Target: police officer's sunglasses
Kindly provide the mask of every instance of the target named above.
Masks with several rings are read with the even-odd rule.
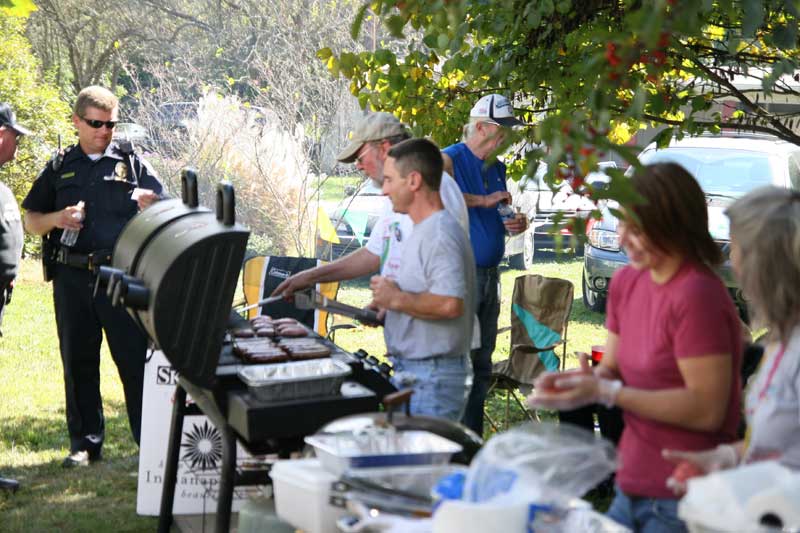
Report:
[[[98,129],[104,126],[109,129],[114,129],[118,122],[119,121],[104,121],[92,119],[88,119],[83,117],[79,117],[88,125],[94,129]]]

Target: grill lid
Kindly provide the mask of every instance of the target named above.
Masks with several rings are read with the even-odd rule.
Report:
[[[235,289],[245,252],[249,231],[235,222],[234,189],[229,183],[218,185],[216,214],[197,205],[196,176],[191,170],[182,172],[183,198],[181,207],[172,199],[166,207],[155,204],[138,215],[126,226],[115,248],[111,267],[103,267],[98,277],[98,287],[104,287],[115,305],[123,305],[155,344],[161,349],[177,371],[197,385],[208,387],[213,385]]]

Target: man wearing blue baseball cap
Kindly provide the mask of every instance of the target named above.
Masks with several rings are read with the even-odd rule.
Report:
[[[0,182],[0,326],[5,305],[10,303],[14,280],[17,274],[23,242],[23,232],[20,213],[14,194],[4,183]],[[14,112],[8,104],[0,102],[0,167],[15,158],[19,136],[30,134],[30,131],[17,123]],[[15,480],[0,477],[0,490],[15,492],[19,487],[19,483]]]

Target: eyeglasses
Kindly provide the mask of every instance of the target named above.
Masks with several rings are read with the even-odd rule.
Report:
[[[93,129],[98,129],[104,126],[109,129],[114,129],[118,122],[119,121],[104,121],[92,119],[88,119],[81,116],[81,120],[82,120]]]
[[[369,150],[373,145],[369,143],[367,143],[362,150],[362,153],[358,156],[356,157],[355,162],[358,165],[363,165],[363,160],[367,154]]]

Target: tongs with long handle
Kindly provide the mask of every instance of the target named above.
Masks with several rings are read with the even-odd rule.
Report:
[[[265,305],[284,299],[283,295],[277,295],[262,299],[255,303],[242,307],[233,309],[238,312],[243,312]]]
[[[377,313],[370,309],[361,308],[342,303],[327,297],[313,289],[306,289],[306,290],[294,292],[294,305],[299,309],[319,309],[356,319],[363,323],[370,325],[383,325],[383,321],[379,319]]]

